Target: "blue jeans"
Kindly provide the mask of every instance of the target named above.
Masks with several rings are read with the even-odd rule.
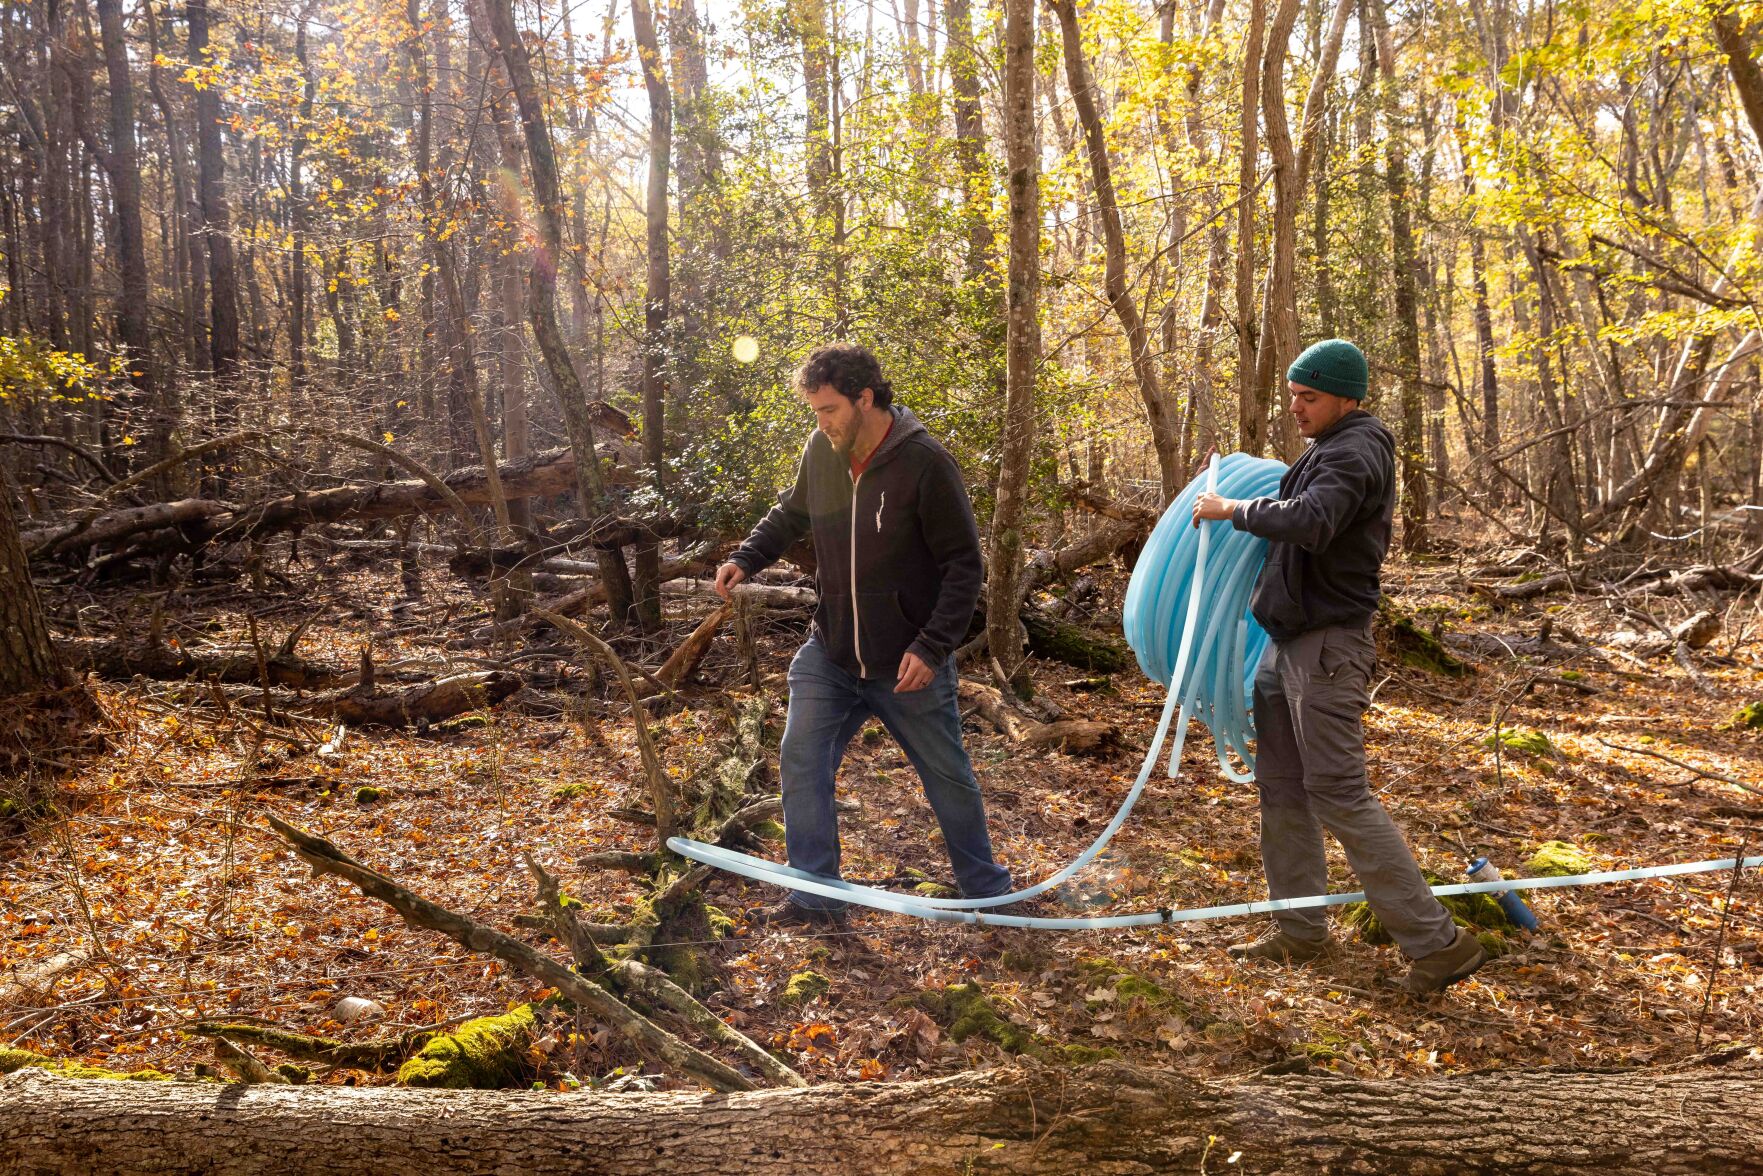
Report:
[[[811,638],[796,654],[788,674],[790,694],[787,721],[780,752],[780,775],[789,865],[800,870],[835,878],[839,875],[840,849],[835,799],[835,776],[849,742],[873,714],[893,735],[920,776],[924,791],[941,827],[956,880],[966,897],[988,897],[1009,892],[1014,887],[1008,870],[993,860],[980,790],[962,742],[955,667],[952,657],[936,672],[931,683],[920,690],[896,694],[894,677],[861,679],[835,664],[817,638]],[[792,891],[792,900],[809,909],[836,910],[847,904],[820,896]]]

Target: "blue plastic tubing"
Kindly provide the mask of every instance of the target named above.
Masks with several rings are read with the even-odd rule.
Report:
[[[1235,500],[1274,495],[1286,467],[1278,461],[1235,454],[1212,459],[1205,474],[1186,487],[1160,519],[1135,565],[1124,603],[1123,630],[1144,674],[1169,688],[1156,732],[1134,784],[1105,829],[1070,864],[1038,883],[1010,893],[981,899],[936,899],[850,883],[683,837],[669,838],[668,848],[686,857],[757,880],[812,894],[934,921],[1064,930],[1120,928],[1205,920],[1364,901],[1360,892],[1110,916],[1061,918],[995,914],[987,909],[1035,897],[1063,883],[1091,863],[1124,824],[1149,781],[1180,706],[1168,762],[1170,777],[1176,776],[1190,718],[1199,718],[1212,732],[1219,768],[1234,782],[1253,780],[1251,691],[1253,676],[1269,638],[1248,612],[1249,595],[1265,556],[1266,542],[1221,521],[1192,525],[1193,502],[1204,489]],[[1763,857],[1677,864],[1560,878],[1516,879],[1435,887],[1434,894],[1448,895],[1580,885],[1763,865]]]

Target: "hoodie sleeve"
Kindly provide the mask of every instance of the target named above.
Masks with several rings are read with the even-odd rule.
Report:
[[[787,550],[809,532],[811,525],[808,488],[810,454],[814,439],[811,433],[800,458],[796,477],[791,487],[779,495],[779,501],[754,528],[746,540],[729,557],[729,562],[735,563],[749,580],[778,559]]]
[[[1314,455],[1314,473],[1298,496],[1287,499],[1259,498],[1241,502],[1232,514],[1233,527],[1271,541],[1289,543],[1313,553],[1326,549],[1344,525],[1354,518],[1367,498],[1388,480],[1394,465],[1382,448],[1350,443],[1330,445]]]
[[[969,496],[960,471],[953,458],[941,452],[922,471],[918,491],[920,529],[941,574],[941,588],[932,614],[908,649],[934,670],[948,659],[965,636],[975,610],[982,584],[983,572],[978,531]]]

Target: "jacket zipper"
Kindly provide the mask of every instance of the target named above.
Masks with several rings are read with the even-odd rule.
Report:
[[[854,654],[859,665],[860,677],[868,677],[861,651],[859,610],[856,571],[856,556],[858,487],[862,474],[857,474],[852,477],[852,493],[849,558],[850,562],[850,579],[853,622],[853,634]]]

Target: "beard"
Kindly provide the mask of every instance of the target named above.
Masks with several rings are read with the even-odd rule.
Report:
[[[847,457],[852,451],[856,438],[856,428],[840,433],[826,433],[827,438],[834,452]]]

